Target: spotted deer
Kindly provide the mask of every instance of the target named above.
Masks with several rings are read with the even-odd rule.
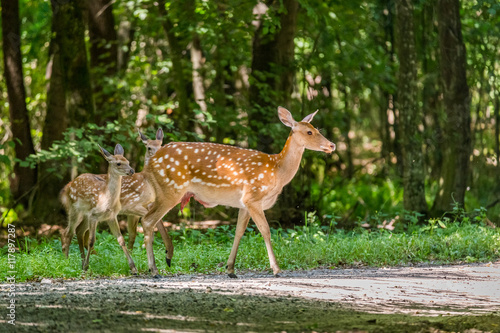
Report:
[[[68,218],[68,225],[62,235],[63,253],[68,257],[70,244],[76,229],[83,223],[87,226],[89,233],[89,237],[88,250],[86,256],[81,245],[80,249],[82,260],[82,269],[87,271],[89,264],[89,260],[95,241],[96,228],[98,223],[102,221],[108,221],[111,231],[118,241],[127,259],[132,274],[136,274],[137,270],[133,261],[128,251],[123,237],[120,231],[117,219],[117,215],[121,209],[120,198],[122,176],[133,175],[135,171],[130,166],[128,161],[123,155],[124,151],[121,145],[117,144],[114,151],[114,156],[103,148],[99,146],[101,152],[104,157],[109,163],[107,177],[102,177],[92,174],[82,174],[66,185],[61,192],[60,199],[67,212]]]
[[[148,206],[154,202],[154,190],[145,180],[144,172],[140,172],[128,177],[122,178],[122,188],[121,197],[122,209],[120,214],[127,215],[127,228],[129,236],[128,248],[132,251],[137,233],[137,228],[140,218],[144,216],[147,212]],[[156,140],[150,140],[140,132],[139,133],[142,141],[146,147],[145,163],[145,167],[148,165],[151,158],[161,148],[164,134],[160,127],[156,134]],[[166,261],[169,267],[173,254],[173,247],[172,242],[163,224],[160,220],[157,227],[161,235],[166,248]]]
[[[119,215],[127,215],[127,228],[129,236],[128,245],[129,250],[133,249],[137,233],[137,226],[139,221],[147,212],[149,206],[154,200],[154,191],[145,180],[143,172],[137,172],[130,176],[122,177],[120,200],[121,208]],[[155,140],[150,140],[139,131],[140,138],[146,147],[145,162],[145,166],[148,165],[150,158],[161,148],[164,134],[161,128],[157,130]],[[169,267],[173,254],[173,244],[163,224],[158,222],[157,226],[166,247],[166,261]],[[88,243],[89,233],[88,225],[85,221],[77,227],[76,232],[81,253],[84,253],[83,247],[88,249]],[[107,175],[100,175],[103,179],[107,179]]]
[[[192,197],[206,207],[221,205],[239,208],[239,212],[234,242],[227,264],[228,276],[235,278],[234,265],[240,240],[245,231],[250,218],[255,222],[263,237],[267,249],[270,265],[275,275],[281,272],[271,246],[270,231],[264,212],[274,205],[284,186],[290,182],[298,170],[303,152],[307,149],[332,153],[335,149],[335,145],[324,137],[310,123],[317,111],[307,116],[300,122],[295,121],[290,112],[282,107],[278,107],[278,114],[282,123],[291,128],[291,132],[282,151],[278,154],[266,154],[258,151],[213,143],[170,143],[159,150],[145,168],[146,178],[155,191],[155,201],[142,222],[145,236],[144,241],[147,249],[148,265],[153,276],[159,276],[153,253],[152,238],[154,226],[168,211],[178,204],[185,205]]]

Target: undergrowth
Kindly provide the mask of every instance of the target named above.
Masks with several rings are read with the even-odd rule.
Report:
[[[409,265],[424,263],[437,264],[466,263],[492,261],[500,258],[500,231],[489,227],[475,219],[466,218],[464,214],[460,220],[448,218],[430,220],[424,226],[409,222],[405,228],[396,228],[392,231],[382,228],[358,228],[352,231],[336,230],[334,218],[329,225],[322,225],[313,213],[307,215],[305,225],[289,229],[272,229],[273,249],[282,270],[295,270],[319,268],[357,267],[370,266],[375,267]],[[40,242],[30,238],[25,238],[17,244],[18,250],[15,254],[16,281],[37,281],[43,278],[78,278],[118,277],[129,275],[128,265],[124,255],[115,238],[107,232],[101,232],[97,237],[95,252],[91,257],[89,271],[81,271],[81,261],[76,239],[71,244],[69,260],[62,255],[60,238],[44,239]],[[171,232],[175,248],[172,267],[166,267],[164,247],[160,237],[156,237],[154,246],[156,261],[161,273],[165,275],[193,273],[224,273],[234,236],[235,226],[222,226],[204,231],[184,228]],[[269,270],[269,263],[263,239],[255,227],[249,226],[241,241],[236,262],[236,271],[255,270],[262,271]],[[138,234],[132,256],[140,274],[148,274],[146,251],[141,246],[144,235]],[[6,246],[0,258],[0,278],[3,282],[12,274],[8,264]]]

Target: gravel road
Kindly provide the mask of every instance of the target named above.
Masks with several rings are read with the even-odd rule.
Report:
[[[180,275],[155,279],[145,276],[102,280],[44,280],[34,283],[20,283],[15,285],[15,326],[8,324],[9,284],[0,285],[4,315],[0,318],[0,331],[25,332],[256,332],[333,332],[337,331],[396,332],[500,332],[500,262],[483,264],[369,269],[334,269],[283,272],[279,278],[265,273],[241,272],[237,279],[231,279],[225,275]]]

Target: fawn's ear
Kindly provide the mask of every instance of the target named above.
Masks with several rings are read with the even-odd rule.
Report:
[[[119,144],[118,143],[115,147],[114,154],[117,155],[122,155],[122,156],[124,155],[124,151],[123,147]]]
[[[107,150],[103,148],[99,145],[98,145],[100,149],[101,154],[103,155],[106,160],[112,156]]]
[[[289,127],[293,128],[297,123],[293,118],[290,112],[286,109],[280,106],[278,108],[278,112],[279,118],[284,125]]]
[[[163,141],[163,138],[164,136],[162,128],[158,128],[157,132],[156,133],[156,140]]]
[[[306,116],[302,121],[303,122],[305,122],[310,123],[316,114],[319,110],[316,110],[316,111]]]
[[[146,146],[148,139],[143,133],[142,135],[142,132],[140,130],[138,130],[140,137],[142,141]]]

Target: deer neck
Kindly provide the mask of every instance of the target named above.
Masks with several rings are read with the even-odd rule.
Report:
[[[111,170],[108,170],[108,172],[107,189],[111,205],[114,206],[118,204],[119,204],[120,200],[121,186],[122,180],[122,176]]]
[[[300,163],[305,147],[297,142],[294,138],[293,131],[289,136],[282,151],[277,155],[277,175],[281,186],[284,186],[290,182],[293,178],[298,170]]]
[[[147,167],[146,166],[150,165],[149,164],[150,159],[151,157],[147,155],[145,157],[144,165],[143,169]]]

